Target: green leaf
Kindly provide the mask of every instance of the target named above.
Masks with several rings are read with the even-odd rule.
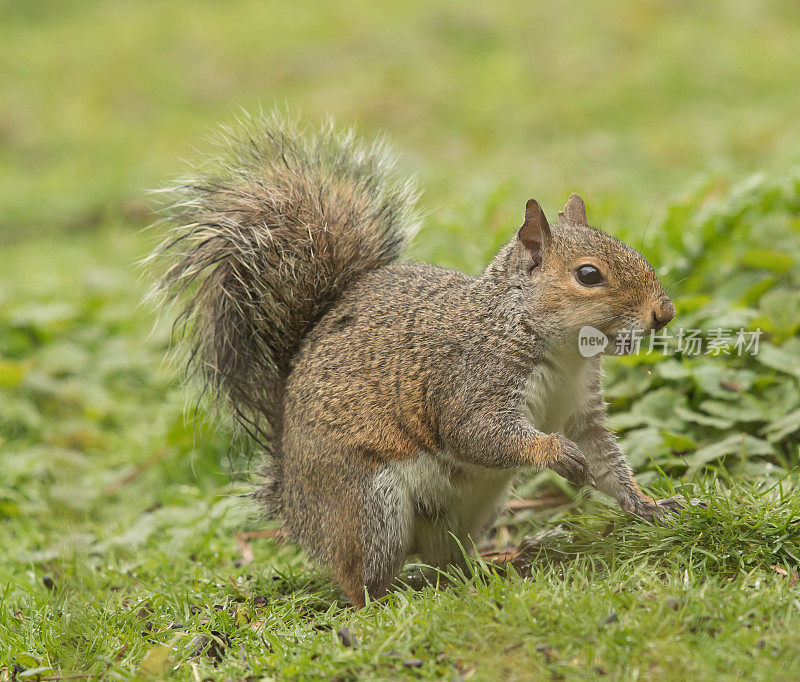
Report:
[[[752,456],[766,456],[775,454],[772,447],[767,441],[742,433],[733,435],[721,441],[700,448],[689,458],[690,466],[686,476],[694,475],[701,468],[711,462],[730,456],[738,456],[743,461]]]
[[[675,359],[666,359],[655,366],[656,373],[661,377],[667,380],[676,381],[688,378],[692,375],[689,367],[683,363]]]
[[[768,342],[762,342],[756,355],[756,360],[763,365],[784,373],[800,378],[800,357],[796,357],[783,348],[778,347]]]
[[[665,386],[647,393],[639,400],[632,404],[628,412],[629,418],[632,422],[638,419],[636,423],[673,430],[679,430],[683,424],[682,420],[674,415],[675,407],[686,403],[686,397],[670,387]]]
[[[800,326],[800,292],[781,287],[773,290],[763,296],[759,303],[759,308],[766,321],[766,329],[774,334],[779,334],[783,336],[789,336],[795,333]]]
[[[664,438],[659,430],[652,428],[644,428],[631,431],[619,440],[620,447],[630,463],[635,468],[640,467],[652,459],[658,459],[660,455],[664,454]]]
[[[738,400],[739,396],[737,391],[731,391],[726,386],[734,386],[743,391],[750,390],[757,376],[755,372],[747,369],[737,369],[725,366],[725,358],[705,358],[702,363],[693,369],[693,377],[695,384],[699,390],[708,395],[728,400]]]
[[[743,305],[748,306],[752,306],[756,304],[766,292],[767,292],[776,284],[777,280],[775,277],[765,277],[754,284],[742,295],[739,302]]]
[[[50,667],[44,666],[39,666],[39,667],[28,669],[22,672],[17,675],[17,679],[37,679],[43,676],[52,674],[54,670]]]
[[[709,414],[726,419],[732,419],[738,422],[750,422],[767,421],[767,417],[750,396],[742,396],[741,400],[737,402],[729,402],[709,400],[702,401],[698,407]]]
[[[140,672],[147,676],[162,678],[167,674],[172,664],[171,652],[169,647],[161,645],[152,648],[146,653],[141,662],[140,667]]]
[[[664,440],[664,444],[672,450],[681,451],[691,450],[697,447],[697,441],[690,437],[689,436],[665,430],[660,430]]]
[[[0,387],[15,387],[20,384],[29,366],[29,363],[23,362],[17,362],[0,359]]]
[[[15,655],[15,663],[24,668],[33,668],[38,667],[43,660],[43,658],[30,652],[22,652]]]
[[[637,397],[643,394],[652,384],[652,377],[637,367],[624,370],[619,379],[608,387],[604,392],[606,397],[611,398],[620,398]]]
[[[782,440],[786,437],[800,431],[800,407],[792,412],[764,427],[761,431],[770,442],[774,443]]]
[[[787,254],[772,250],[766,249],[748,249],[739,260],[739,264],[748,267],[766,269],[778,273],[783,273],[789,270],[793,266],[794,262],[793,258]]]
[[[735,420],[708,416],[680,406],[675,407],[675,414],[685,420],[697,424],[711,427],[722,430],[727,430],[733,426]]]
[[[642,425],[646,423],[646,418],[640,413],[626,410],[610,415],[607,420],[608,426],[615,431],[626,431]]]

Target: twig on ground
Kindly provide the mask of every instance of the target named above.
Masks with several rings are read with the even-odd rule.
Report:
[[[251,563],[254,559],[254,553],[248,542],[241,534],[236,534],[236,541],[240,551],[242,562],[244,565]]]
[[[526,499],[513,499],[507,501],[506,508],[510,511],[518,511],[528,509],[535,509],[551,507],[567,504],[570,502],[569,498],[562,496],[555,496],[551,497],[545,497],[532,500]]]
[[[166,450],[162,450],[157,453],[135,467],[129,472],[123,476],[107,485],[101,493],[105,496],[111,496],[133,481],[150,468],[162,460],[167,458],[170,453]]]
[[[513,562],[518,557],[518,551],[515,547],[510,549],[498,551],[492,550],[485,550],[480,552],[480,556],[489,563],[502,564]]]
[[[284,538],[284,532],[280,529],[265,529],[263,530],[237,533],[235,537],[237,544],[239,548],[242,560],[242,564],[250,564],[254,559],[254,554],[252,549],[249,544],[249,540],[261,538],[270,538],[281,542]]]
[[[263,529],[265,530],[241,532],[236,535],[244,540],[248,540],[262,538],[270,538],[278,540],[284,539],[285,535],[282,529]]]

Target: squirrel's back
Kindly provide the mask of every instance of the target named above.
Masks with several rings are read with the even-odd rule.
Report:
[[[397,260],[417,225],[415,184],[397,178],[392,170],[394,160],[382,142],[366,146],[350,132],[336,133],[330,125],[308,135],[283,116],[259,116],[242,120],[222,131],[219,155],[166,191],[172,200],[166,211],[167,221],[175,226],[168,239],[158,247],[151,258],[168,264],[152,292],[164,302],[185,301],[179,320],[189,340],[187,369],[201,378],[205,391],[232,414],[236,422],[271,455],[274,493],[280,494],[280,438],[283,394],[292,359],[306,334],[348,287],[363,274]]]
[[[462,356],[464,347],[474,343],[474,330],[467,319],[473,278],[463,273],[422,263],[395,263],[366,273],[349,287],[307,334],[293,359],[284,406],[285,412],[295,430],[311,431],[323,421],[326,431],[353,447],[374,451],[376,461],[386,461],[437,448],[435,431],[427,421],[425,402],[441,367]]]

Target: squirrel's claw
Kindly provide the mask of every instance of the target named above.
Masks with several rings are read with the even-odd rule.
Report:
[[[558,436],[558,451],[555,455],[554,460],[548,467],[577,487],[585,485],[596,488],[596,484],[585,457],[576,444],[563,436]]]
[[[669,516],[675,516],[685,509],[689,506],[697,506],[703,508],[707,508],[707,503],[699,499],[695,498],[688,500],[683,495],[677,495],[672,497],[660,500],[636,510],[635,514],[649,521],[657,519],[664,523]]]

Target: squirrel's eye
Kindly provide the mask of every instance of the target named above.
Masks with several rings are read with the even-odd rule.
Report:
[[[597,286],[603,283],[604,281],[603,277],[598,269],[591,265],[583,265],[578,268],[575,275],[578,282],[585,286]]]

